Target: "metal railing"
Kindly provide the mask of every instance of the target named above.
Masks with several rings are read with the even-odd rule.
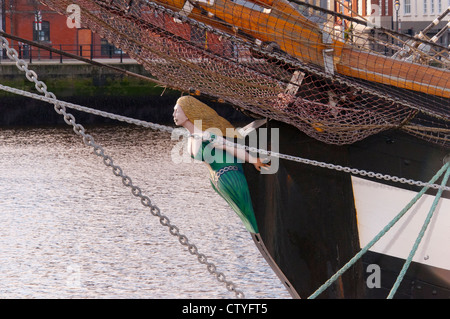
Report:
[[[124,59],[131,58],[125,52],[109,44],[80,44],[76,45],[62,44],[49,44],[48,47],[90,59],[118,59],[121,64]],[[19,58],[29,61],[31,63],[38,61],[52,61],[62,63],[66,60],[73,60],[72,58],[56,53],[50,51],[43,48],[34,47],[30,45],[15,42],[11,47],[15,48],[19,54]],[[0,50],[0,61],[8,59],[8,58],[4,49],[2,53]]]

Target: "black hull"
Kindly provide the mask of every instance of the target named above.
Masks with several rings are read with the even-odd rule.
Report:
[[[350,174],[333,170],[280,159],[278,171],[274,174],[262,175],[248,165],[246,172],[261,237],[273,259],[301,297],[307,298],[332,276],[360,250],[360,244],[353,188]],[[444,158],[449,152],[445,149],[400,132],[387,132],[373,136],[349,146],[338,146],[325,144],[309,137],[291,126],[271,120],[266,128],[279,128],[279,152],[304,158],[426,182],[442,167]],[[398,258],[392,258],[369,252],[344,273],[337,281],[316,298],[385,298],[395,280],[389,279],[397,276],[403,264],[398,262]],[[413,262],[396,294],[396,298],[450,298],[450,270],[439,270],[441,275],[430,279],[427,270]],[[369,288],[366,281],[369,274],[366,267],[377,260],[381,268],[383,288]],[[416,287],[420,281],[420,286],[437,292],[420,294]],[[421,188],[401,183],[401,187],[416,191]],[[450,198],[450,192],[444,192],[443,197]],[[391,183],[383,180],[384,185]]]
[[[450,287],[449,283],[450,273],[446,270],[428,266],[413,262],[410,266],[407,272],[395,295],[395,299],[450,299]],[[379,265],[381,270],[380,277],[380,287],[366,288],[366,298],[374,298],[383,299],[387,297],[396,280],[399,273],[405,261],[406,260],[368,251],[363,258],[363,268],[367,269],[368,265],[375,264]],[[366,281],[371,274],[366,272]]]

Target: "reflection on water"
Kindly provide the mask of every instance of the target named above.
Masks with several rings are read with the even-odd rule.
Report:
[[[0,248],[2,259],[0,266],[0,297],[5,298],[233,298],[234,294],[227,291],[223,284],[218,283],[208,272],[159,222],[122,183],[69,127],[55,128],[0,129]],[[171,140],[168,134],[135,127],[122,126],[92,127],[87,130],[132,180],[161,210],[199,250],[245,293],[247,298],[291,298],[283,286],[258,252],[249,235],[238,218],[210,186],[206,167],[200,163],[175,164],[171,159],[171,150],[177,142]]]

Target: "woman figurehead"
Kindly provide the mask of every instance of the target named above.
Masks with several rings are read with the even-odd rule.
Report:
[[[175,124],[184,126],[187,120],[193,124],[197,130],[203,132],[208,130],[215,134],[221,133],[222,137],[235,138],[243,138],[236,130],[231,123],[221,116],[213,109],[204,103],[191,96],[183,96],[178,99],[175,107],[174,116]]]
[[[185,127],[191,134],[195,134],[197,132],[201,134],[207,130],[211,130],[212,135],[220,133],[222,137],[243,139],[242,137],[229,121],[217,114],[217,112],[202,102],[191,96],[183,96],[177,100],[173,115],[175,124]],[[214,144],[215,147],[221,148],[238,158],[242,160],[253,164],[259,172],[263,168],[268,169],[269,164],[261,162],[260,158],[251,156],[250,154],[243,149],[232,146],[226,146],[222,144]],[[196,151],[191,152],[196,154]]]
[[[242,164],[244,161],[252,163],[259,172],[263,168],[268,166],[259,159],[252,156],[245,150],[221,141],[200,141],[191,137],[187,146],[192,157],[200,160],[206,163],[210,169],[211,177],[211,184],[214,190],[222,196],[243,221],[247,229],[252,233],[258,233],[258,228],[256,222],[247,182],[243,170]],[[196,131],[207,132],[211,129],[216,130],[224,137],[228,138],[241,137],[231,124],[210,107],[191,96],[185,96],[178,99],[174,109],[174,118],[175,124],[183,126],[192,134],[196,134]],[[219,134],[214,131],[209,134]]]

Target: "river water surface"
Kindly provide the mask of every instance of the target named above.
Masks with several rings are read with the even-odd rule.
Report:
[[[234,294],[230,292],[220,283],[159,222],[122,183],[93,151],[68,126],[53,128],[0,128],[0,298],[234,298]],[[94,126],[85,129],[115,162],[132,180],[170,220],[211,262],[249,298],[291,298],[284,287],[259,253],[238,217],[211,188],[206,167],[200,162],[178,163],[172,153],[180,142],[172,140],[169,134],[132,126]]]

